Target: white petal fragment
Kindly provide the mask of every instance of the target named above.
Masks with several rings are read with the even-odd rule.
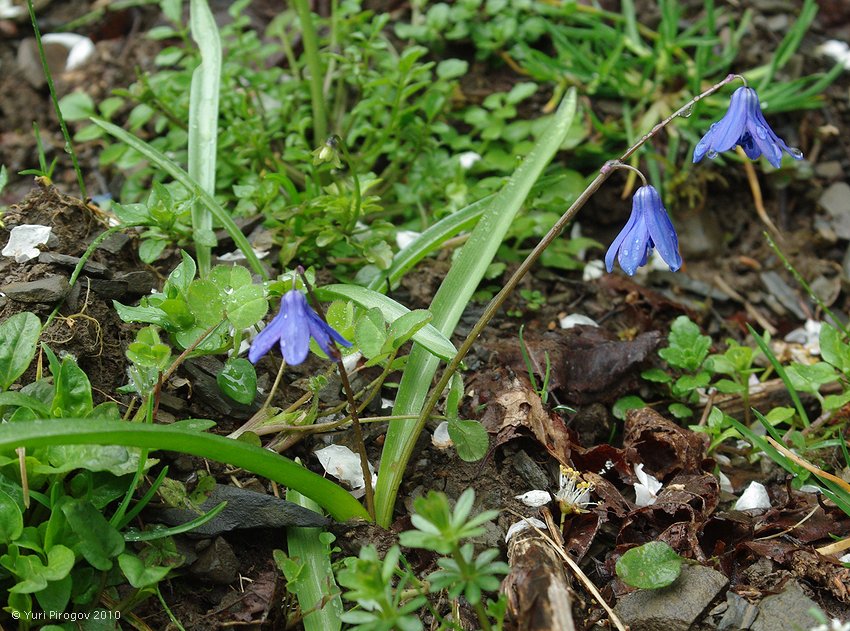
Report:
[[[433,446],[438,449],[443,450],[447,449],[454,444],[448,432],[448,421],[443,421],[437,426],[432,435],[431,440]]]
[[[320,463],[327,473],[346,483],[353,489],[365,488],[365,483],[361,467],[360,456],[345,446],[339,445],[330,445],[314,452]],[[369,463],[369,470],[374,473],[374,468]]]
[[[36,246],[47,243],[51,233],[51,227],[34,224],[26,224],[13,227],[10,232],[10,237],[7,244],[0,253],[4,256],[14,258],[17,263],[22,263],[38,257],[40,252]]]
[[[546,530],[546,524],[539,519],[531,517],[533,518],[527,518],[516,522],[510,526],[506,534],[505,539],[506,543],[510,541],[511,538],[517,534],[534,526],[544,531]]]
[[[544,490],[532,490],[514,497],[527,506],[534,508],[538,508],[551,502],[552,500],[550,493]]]
[[[633,485],[635,490],[636,495],[635,504],[639,507],[644,507],[654,504],[657,499],[658,493],[664,485],[654,477],[643,470],[644,465],[642,463],[634,465],[634,472],[639,481]]]
[[[770,508],[770,499],[766,489],[763,485],[758,482],[752,481],[735,504],[734,509],[739,511],[758,510],[765,510]]]
[[[579,325],[584,325],[598,327],[599,325],[592,319],[584,315],[575,313],[577,314],[571,314],[559,319],[559,325],[561,329],[569,329]]]

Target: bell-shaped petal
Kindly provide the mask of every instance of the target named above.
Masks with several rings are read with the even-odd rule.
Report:
[[[288,365],[297,365],[304,362],[309,352],[309,341],[312,336],[326,354],[331,355],[331,338],[347,348],[352,344],[346,340],[340,334],[327,324],[312,310],[303,294],[296,290],[291,290],[283,296],[279,313],[273,319],[254,339],[249,350],[248,358],[254,364],[271,349],[275,342],[279,343],[282,355]]]
[[[705,155],[712,159],[719,153],[740,145],[748,157],[754,160],[763,155],[777,169],[780,165],[783,151],[797,159],[802,159],[803,155],[800,150],[789,146],[774,133],[764,118],[757,93],[750,87],[740,87],[732,95],[729,108],[724,116],[717,122],[712,124],[707,132],[694,148],[693,163],[699,162]]]
[[[608,250],[605,259],[606,267],[609,273],[613,270],[614,260],[618,259],[623,270],[632,276],[640,266],[645,265],[651,250],[655,247],[673,272],[681,267],[682,261],[679,252],[677,235],[664,207],[659,194],[653,186],[643,186],[634,194],[632,213],[626,225],[614,240]]]

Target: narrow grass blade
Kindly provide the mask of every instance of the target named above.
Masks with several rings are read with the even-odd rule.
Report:
[[[331,565],[329,545],[321,539],[322,528],[289,527],[287,531],[288,554],[290,558],[304,565],[304,569],[296,582],[290,586],[296,595],[301,609],[305,615],[302,622],[306,631],[340,631],[343,606]],[[296,491],[289,490],[286,495],[287,500],[314,511],[318,511],[320,506]]]
[[[187,532],[201,526],[216,517],[226,506],[228,502],[222,502],[207,512],[194,519],[180,525],[171,527],[155,528],[152,530],[142,531],[135,529],[129,529],[123,533],[124,540],[129,542],[152,541]]]
[[[212,196],[215,192],[216,157],[221,64],[221,44],[217,26],[206,0],[190,0],[190,25],[193,38],[197,43],[201,54],[201,64],[193,71],[190,92],[188,147],[188,173],[206,193]],[[205,277],[211,268],[211,253],[210,242],[214,240],[212,215],[206,207],[196,200],[192,207],[192,224],[195,236],[196,254],[200,276]]]
[[[244,255],[251,266],[263,279],[268,278],[265,270],[250,245],[247,239],[225,209],[215,201],[214,197],[204,190],[200,186],[187,172],[152,146],[121,128],[104,120],[92,118],[92,122],[103,129],[108,133],[143,155],[157,166],[165,171],[193,194],[198,197],[221,225]]]
[[[324,301],[337,299],[350,300],[367,310],[376,307],[380,309],[385,320],[389,324],[410,311],[398,302],[384,295],[366,288],[353,285],[333,284],[314,289],[318,300]],[[414,334],[412,339],[441,359],[448,360],[453,357],[457,350],[448,338],[432,324],[428,324]]]
[[[467,241],[435,296],[430,309],[434,316],[432,324],[446,336],[450,337],[512,222],[534,184],[565,139],[575,114],[576,106],[576,90],[570,90],[557,110],[545,135],[540,138],[506,185],[492,200]],[[376,491],[377,523],[386,526],[391,522],[395,498],[407,464],[422,428],[420,420],[394,422],[389,427],[382,455]],[[401,381],[393,411],[394,415],[419,414],[430,387],[439,359],[419,345],[414,345]]]
[[[335,519],[341,521],[357,518],[368,519],[368,514],[364,507],[341,487],[286,458],[264,449],[246,443],[212,434],[161,425],[152,425],[91,419],[54,419],[5,424],[0,435],[0,452],[20,447],[33,448],[54,445],[80,444],[117,445],[180,452],[226,463],[265,477],[300,492],[317,502]]]
[[[768,359],[785,386],[801,420],[807,428],[810,424],[808,417],[797,392],[786,373],[783,367],[770,348],[766,341],[747,323],[747,328],[761,350]]]

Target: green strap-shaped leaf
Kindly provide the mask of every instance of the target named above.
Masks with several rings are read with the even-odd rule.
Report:
[[[315,290],[316,295],[319,300],[326,301],[337,299],[350,300],[367,310],[376,307],[380,310],[385,320],[389,324],[404,315],[410,313],[410,310],[389,297],[367,288],[353,285],[334,284],[321,287]],[[452,359],[457,350],[447,337],[432,325],[428,324],[414,334],[412,339],[437,357],[446,360]]]
[[[51,445],[80,444],[116,445],[173,451],[211,459],[238,467],[295,489],[319,504],[334,518],[341,521],[357,518],[368,519],[368,514],[364,507],[341,487],[284,457],[264,449],[220,436],[162,425],[151,425],[91,419],[60,419],[5,424],[0,435],[0,453],[19,447],[33,448]]]
[[[435,296],[430,308],[434,316],[432,323],[446,338],[451,335],[516,215],[522,206],[531,188],[566,138],[576,111],[576,93],[572,88],[564,98],[553,118],[547,133],[541,137],[501,191],[492,198],[488,208],[481,217]],[[382,462],[391,464],[380,468],[375,498],[378,523],[387,527],[391,521],[396,494],[416,441],[424,425],[424,420],[395,421],[389,427],[382,455]],[[411,354],[400,385],[393,411],[393,415],[418,415],[421,411],[439,361],[437,357],[415,346]]]
[[[41,331],[41,324],[37,316],[28,312],[23,312],[11,316],[0,325],[0,390],[6,391],[26,370],[34,356]]]

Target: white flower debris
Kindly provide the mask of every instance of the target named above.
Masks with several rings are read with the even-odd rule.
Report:
[[[448,421],[443,421],[437,426],[432,435],[431,440],[433,446],[438,449],[443,450],[447,449],[454,444],[448,432]]]
[[[839,561],[843,563],[850,563],[850,553],[847,553],[840,557],[839,556]]]
[[[604,475],[609,471],[615,466],[613,461],[609,459],[607,460],[606,460],[602,468],[597,474],[601,476]]]
[[[419,237],[421,233],[416,231],[408,230],[399,230],[396,234],[396,243],[399,249],[403,249],[412,243],[415,239]]]
[[[526,518],[516,522],[509,527],[505,537],[505,542],[508,543],[512,537],[534,526],[541,530],[545,531],[547,527],[545,523],[539,519],[531,517],[532,518]]]
[[[785,336],[784,341],[802,345],[809,354],[809,355],[816,356],[820,355],[819,339],[821,327],[821,322],[811,320],[807,319],[803,327],[798,328],[792,331]]]
[[[13,5],[11,0],[0,0],[0,19],[13,19],[25,15],[27,11],[25,7]]]
[[[832,618],[828,623],[824,623],[811,628],[809,631],[850,631],[850,621],[844,622],[836,618]]]
[[[828,57],[843,65],[845,69],[850,69],[850,46],[845,42],[837,40],[828,40],[817,48],[816,52]]]
[[[734,489],[728,477],[721,471],[718,472],[719,484],[720,490],[726,492],[730,493],[734,493]]]
[[[552,501],[552,496],[548,491],[542,490],[532,490],[523,494],[517,495],[514,497],[519,500],[525,505],[534,508],[538,508]]]
[[[365,490],[365,483],[361,466],[360,456],[345,446],[339,445],[330,445],[314,452],[325,471],[339,480],[349,485],[353,491]],[[372,485],[376,483],[377,477],[370,462],[369,470],[372,475]]]
[[[222,254],[217,257],[220,262],[236,262],[246,260],[246,257],[242,251],[237,249],[235,251]],[[262,259],[268,256],[269,252],[266,250],[257,249],[252,247],[252,250],[258,259]]]
[[[11,228],[9,240],[7,244],[0,253],[4,256],[14,258],[17,263],[23,263],[39,256],[40,251],[36,246],[47,243],[51,233],[52,227],[34,224],[25,224]]]
[[[559,325],[561,329],[569,329],[579,325],[584,325],[597,327],[599,326],[593,319],[581,314],[569,314],[559,319]]]
[[[468,151],[458,155],[458,158],[461,168],[465,170],[469,170],[476,163],[482,159],[482,156],[477,153],[473,151]]]
[[[637,507],[645,507],[654,504],[663,485],[660,481],[650,474],[644,471],[644,464],[634,464],[634,471],[635,475],[638,479],[638,483],[633,484],[636,496],[635,503]]]
[[[590,494],[594,489],[593,484],[584,480],[579,472],[574,469],[560,465],[559,488],[554,497],[558,501],[562,516],[577,513],[587,512],[587,508],[593,504],[590,500]]]
[[[68,51],[65,63],[65,71],[73,70],[82,66],[92,57],[95,52],[95,46],[90,38],[74,33],[51,33],[43,36],[41,41],[45,44],[57,44],[63,46]]]
[[[603,260],[593,260],[586,264],[583,270],[582,278],[584,282],[587,282],[599,279],[605,274],[605,266]]]
[[[362,357],[362,353],[358,351],[356,352],[347,354],[342,356],[342,364],[345,369],[346,373],[351,374],[356,368],[359,361]]]
[[[763,510],[770,508],[770,500],[766,488],[758,482],[753,481],[745,490],[735,504],[734,509],[738,511]]]

